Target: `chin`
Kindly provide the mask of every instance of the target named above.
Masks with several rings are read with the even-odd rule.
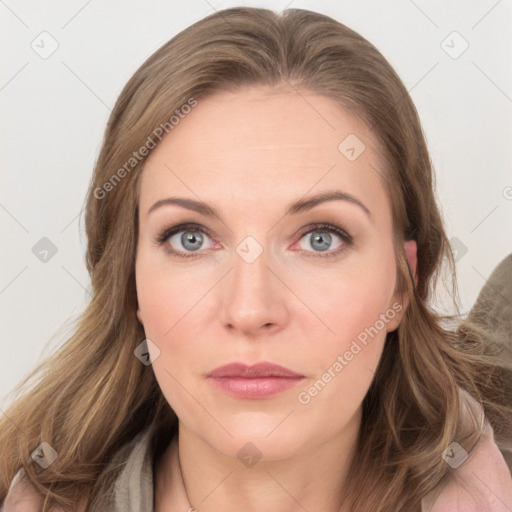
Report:
[[[220,434],[212,438],[211,433],[203,433],[203,438],[214,448],[227,456],[240,458],[246,455],[253,455],[264,460],[275,460],[288,458],[311,445],[311,436],[307,435],[304,425],[296,425],[290,418],[283,421],[287,414],[277,418],[267,416],[262,418],[260,414],[254,414],[241,415],[234,421],[223,421],[219,419],[232,436]]]

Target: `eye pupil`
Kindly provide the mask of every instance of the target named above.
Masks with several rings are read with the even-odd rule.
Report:
[[[319,250],[322,251],[328,250],[332,238],[330,234],[326,232],[315,232],[317,233],[321,233],[320,235],[316,235],[312,237],[312,241],[311,243],[312,247],[314,247]],[[315,246],[314,243],[319,241],[320,242],[320,246]]]
[[[185,231],[181,238],[182,245],[187,249],[193,251],[197,250],[201,247],[203,238],[199,232]],[[193,245],[191,246],[188,245],[189,241]]]

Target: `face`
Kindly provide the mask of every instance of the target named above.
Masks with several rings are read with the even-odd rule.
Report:
[[[233,457],[246,442],[253,442],[267,459],[285,457],[342,435],[347,426],[360,414],[362,401],[373,379],[387,333],[398,327],[405,305],[395,289],[397,275],[393,245],[391,207],[382,180],[376,143],[366,126],[329,99],[306,91],[276,93],[265,87],[253,87],[234,92],[223,92],[199,102],[196,108],[150,153],[142,174],[139,201],[139,236],[136,261],[137,314],[149,341],[155,375],[165,397],[179,418],[180,429],[184,428],[220,452]],[[208,376],[214,369],[236,361],[249,366],[263,361],[278,364],[299,374],[301,378],[217,379]],[[196,211],[174,202],[151,207],[168,197],[208,203],[210,210]],[[338,199],[306,203],[314,195],[337,192]],[[289,207],[300,200],[302,206]]]

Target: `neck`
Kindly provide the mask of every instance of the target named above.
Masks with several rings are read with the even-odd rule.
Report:
[[[308,447],[297,450],[289,457],[276,459],[264,456],[252,466],[246,466],[236,457],[232,457],[220,452],[180,423],[179,436],[171,443],[158,464],[155,482],[155,512],[193,511],[202,512],[232,512],[242,510],[250,512],[295,512],[299,510],[321,510],[327,512],[343,512],[346,503],[344,491],[361,421],[360,409],[338,434],[322,443],[315,443],[313,439]]]

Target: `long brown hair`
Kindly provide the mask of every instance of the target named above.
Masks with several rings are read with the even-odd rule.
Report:
[[[469,452],[479,439],[480,423],[463,421],[460,388],[465,389],[483,405],[502,451],[510,450],[512,396],[506,395],[502,380],[512,378],[512,368],[486,353],[486,334],[468,322],[454,330],[429,306],[443,267],[456,288],[454,263],[435,198],[432,167],[417,112],[404,85],[384,57],[368,41],[344,25],[322,14],[291,8],[280,15],[261,8],[231,8],[210,15],[175,36],[144,63],[124,87],[110,117],[86,200],[87,268],[90,274],[92,299],[80,318],[71,337],[55,354],[45,360],[17,389],[19,396],[0,421],[0,500],[5,499],[9,484],[21,467],[32,484],[46,496],[44,511],[94,498],[106,477],[103,471],[115,452],[146,428],[150,428],[157,443],[156,450],[162,450],[177,430],[177,418],[161,392],[151,367],[143,365],[134,355],[134,350],[146,336],[136,317],[137,301],[134,268],[138,231],[138,192],[145,156],[125,166],[159,126],[167,126],[176,109],[218,91],[262,84],[306,89],[331,98],[366,122],[381,145],[384,181],[392,204],[399,288],[409,294],[410,301],[399,328],[387,336],[382,357],[373,382],[363,404],[363,420],[348,485],[351,510],[392,512],[417,510],[424,495],[451,475],[441,453],[455,440]],[[44,441],[58,451],[58,458],[44,471],[29,456]],[[411,239],[418,241],[417,286],[412,278],[402,242]]]

